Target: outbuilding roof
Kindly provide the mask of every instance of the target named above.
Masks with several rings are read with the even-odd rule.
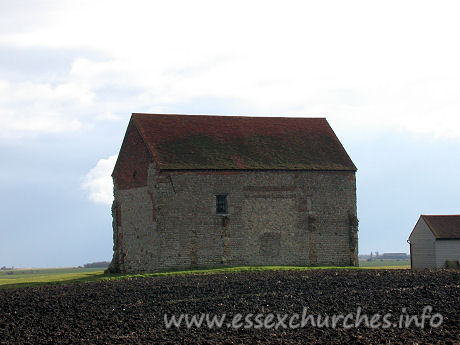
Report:
[[[309,118],[225,116],[156,114],[147,114],[133,113],[132,119],[159,168],[163,170],[215,169],[222,170],[271,170],[275,169],[286,170],[340,170],[355,171],[356,168],[325,118]]]
[[[432,232],[436,239],[460,239],[460,215],[421,215],[421,217],[425,222]]]

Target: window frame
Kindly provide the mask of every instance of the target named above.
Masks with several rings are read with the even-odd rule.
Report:
[[[216,194],[215,197],[215,214],[218,215],[227,215],[228,213],[228,194]]]

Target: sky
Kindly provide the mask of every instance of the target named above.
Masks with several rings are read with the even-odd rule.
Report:
[[[460,3],[453,1],[288,1],[93,1],[53,1],[0,0],[0,240],[0,266],[29,267],[75,266],[95,261],[110,260],[112,256],[112,233],[111,222],[112,182],[110,177],[131,112],[271,116],[326,117],[357,167],[357,187],[360,255],[375,252],[410,252],[406,241],[420,214],[459,214],[460,166],[460,47],[458,43]]]

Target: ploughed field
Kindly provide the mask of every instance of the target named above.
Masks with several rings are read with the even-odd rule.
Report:
[[[407,270],[330,270],[245,272],[225,274],[176,275],[21,288],[0,289],[0,344],[73,343],[120,343],[258,344],[305,344],[310,343],[327,344],[378,344],[383,343],[418,344],[425,343],[460,344],[460,272],[447,270],[414,272]],[[181,326],[166,328],[164,315],[175,315],[177,323],[181,313],[187,313],[189,317],[209,313],[209,317],[226,315],[222,328],[208,328],[204,317],[202,327],[187,327],[183,317]],[[439,315],[432,320],[426,317],[423,330],[420,326],[422,311],[427,305],[432,307],[427,314],[442,314],[442,323],[438,328],[430,327],[430,320],[439,325]],[[366,315],[369,321],[375,313],[381,314],[379,320],[374,316],[374,327],[380,320],[381,328],[366,327]],[[418,315],[418,328],[413,320],[406,329],[407,316]],[[360,308],[361,324],[356,328],[358,308]],[[308,322],[301,328],[302,317]],[[241,313],[241,320],[231,318]],[[386,314],[391,314],[384,322],[382,317]],[[334,316],[337,324],[333,327],[332,320]],[[352,313],[345,323],[343,318]]]

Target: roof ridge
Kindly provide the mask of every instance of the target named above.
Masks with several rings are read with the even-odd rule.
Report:
[[[327,121],[325,116],[293,116],[265,115],[261,116],[255,115],[232,115],[200,114],[188,114],[166,113],[132,113],[132,116],[175,116],[198,117],[211,117],[242,118],[250,118],[285,119],[323,119]]]
[[[423,214],[420,216],[427,217],[447,217],[456,216],[460,216],[460,214],[449,214],[435,215],[431,215]]]
[[[298,117],[206,115],[161,114],[133,113],[131,118],[152,156],[160,169],[184,169],[188,170],[205,169],[225,170],[230,169],[240,170],[244,168],[251,170],[317,170],[356,171],[357,169],[325,117]]]

